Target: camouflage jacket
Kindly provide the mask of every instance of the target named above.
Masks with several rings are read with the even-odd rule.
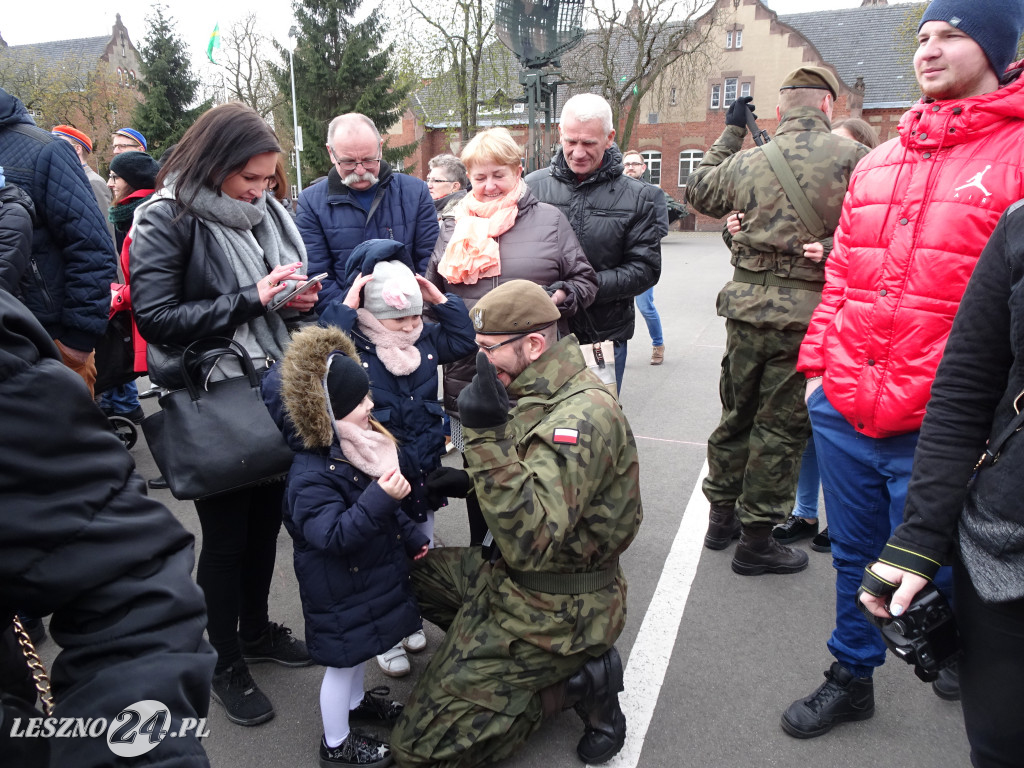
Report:
[[[495,619],[506,631],[553,652],[568,655],[590,647],[610,645],[620,633],[625,621],[626,580],[616,560],[635,537],[642,519],[638,457],[634,438],[620,406],[587,368],[574,336],[564,337],[514,380],[508,394],[518,400],[509,421],[500,427],[476,430],[466,428],[466,459],[483,513],[502,556],[491,572],[491,589],[496,593],[492,605]],[[548,594],[523,588],[510,579],[508,569],[554,573],[572,573],[601,570],[610,567],[619,569],[614,583],[599,591],[572,595]]]
[[[742,228],[732,239],[732,265],[756,272],[768,271],[779,277],[824,284],[824,263],[816,263],[803,256],[803,245],[815,240],[794,210],[762,150],[756,147],[740,152],[746,130],[728,125],[689,179],[687,187],[687,205],[706,215],[722,218],[734,210],[745,212]],[[828,118],[819,110],[811,107],[795,107],[785,113],[773,140],[782,151],[800,185],[830,234],[837,226],[844,196],[855,165],[869,151],[862,144],[831,134]],[[819,291],[788,287],[766,286],[730,281],[718,296],[718,315],[758,326],[783,330],[804,330],[821,297]]]

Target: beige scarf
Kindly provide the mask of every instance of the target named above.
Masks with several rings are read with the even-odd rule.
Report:
[[[399,467],[397,445],[387,436],[372,429],[365,429],[349,422],[337,420],[336,424],[342,453],[351,464],[370,477],[378,478],[389,471]]]
[[[499,247],[496,239],[514,225],[518,212],[518,203],[527,188],[521,177],[516,186],[505,195],[493,201],[480,201],[470,192],[455,210],[456,226],[438,266],[438,273],[451,284],[475,284],[481,279],[501,275]]]
[[[364,308],[358,308],[357,317],[360,328],[376,347],[377,357],[388,371],[395,376],[405,376],[417,371],[421,361],[421,352],[415,345],[423,330],[422,324],[416,330],[409,332],[387,330],[374,315]]]

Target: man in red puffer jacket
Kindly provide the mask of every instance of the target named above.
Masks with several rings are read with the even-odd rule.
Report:
[[[874,712],[872,672],[885,661],[885,646],[878,631],[859,612],[854,599],[866,566],[877,558],[892,531],[901,521],[917,438],[934,376],[959,303],[977,259],[1004,209],[1024,195],[1024,84],[1019,63],[1010,65],[1024,22],[1024,0],[933,0],[922,17],[914,66],[924,97],[900,118],[899,137],[876,148],[859,163],[851,179],[827,268],[822,301],[812,317],[799,357],[798,369],[807,375],[807,402],[819,458],[836,573],[837,623],[827,646],[836,660],[825,674],[826,681],[810,695],[793,703],[782,716],[782,728],[795,738],[819,737],[840,722],[870,718]],[[955,670],[935,681],[935,693],[948,699],[960,696]]]

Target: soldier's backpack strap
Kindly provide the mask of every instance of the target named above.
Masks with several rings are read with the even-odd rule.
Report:
[[[768,142],[759,145],[780,183],[788,199],[804,225],[817,240],[823,238],[827,233],[824,223],[812,206],[780,149],[775,142]]]

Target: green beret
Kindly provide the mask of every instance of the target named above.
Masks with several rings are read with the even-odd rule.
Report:
[[[546,327],[560,318],[560,313],[545,290],[534,282],[519,279],[506,282],[489,292],[475,304],[469,314],[476,333],[488,335],[507,335],[527,333]]]
[[[803,88],[829,90],[834,99],[838,98],[839,83],[834,74],[829,70],[823,67],[811,66],[805,66],[797,69],[788,74],[781,85],[780,90]]]

